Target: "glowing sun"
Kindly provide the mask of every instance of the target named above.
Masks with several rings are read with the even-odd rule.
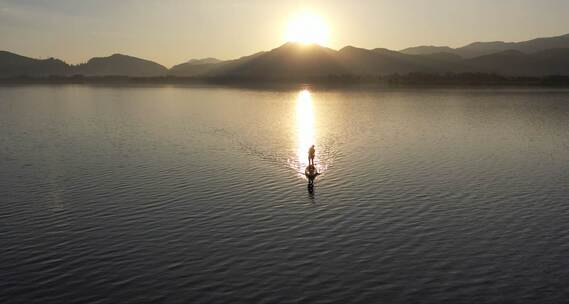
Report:
[[[307,44],[313,44],[325,45],[328,41],[329,29],[325,21],[318,15],[308,12],[303,12],[303,13],[296,15],[289,23],[287,28],[285,37],[286,41]]]

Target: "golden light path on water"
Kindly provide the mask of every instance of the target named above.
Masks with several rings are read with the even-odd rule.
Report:
[[[315,119],[311,93],[307,90],[302,90],[297,97],[296,110],[297,142],[297,159],[302,169],[308,165],[308,151],[311,145],[315,144]]]
[[[302,176],[304,176],[304,171],[308,164],[308,149],[314,144],[317,150],[315,162],[317,167],[320,172],[324,170],[322,165],[318,163],[318,145],[316,141],[316,117],[314,109],[312,94],[307,89],[300,91],[297,97],[296,102],[296,158],[292,165],[297,172]]]

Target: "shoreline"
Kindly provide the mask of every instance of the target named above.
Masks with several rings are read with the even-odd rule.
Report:
[[[541,77],[503,76],[494,74],[467,73],[463,74],[418,74],[374,76],[333,75],[321,77],[287,78],[252,77],[190,77],[168,76],[146,77],[112,76],[84,76],[80,75],[70,76],[31,77],[27,76],[4,78],[0,78],[0,86],[9,85],[32,85],[36,84],[49,85],[65,85],[69,84],[84,85],[184,85],[213,87],[217,86],[251,88],[293,88],[317,86],[327,88],[347,88],[354,87],[387,88],[407,87],[422,88],[467,87],[467,88],[480,87],[556,87],[569,88],[569,76],[554,75]]]

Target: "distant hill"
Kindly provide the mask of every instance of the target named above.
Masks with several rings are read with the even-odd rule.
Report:
[[[134,57],[120,54],[115,54],[108,57],[99,57],[90,59],[87,63],[78,65],[74,67],[74,74],[79,74],[87,76],[119,76],[142,77],[149,77],[162,76],[168,74],[168,69],[158,63]]]
[[[183,76],[228,77],[252,77],[257,78],[262,77],[276,79],[297,77],[302,78],[332,75],[385,75],[397,73],[424,72],[442,72],[460,70],[453,62],[462,60],[451,54],[435,56],[413,56],[385,49],[368,50],[351,46],[345,47],[338,51],[317,45],[304,45],[290,42],[267,52],[262,52],[235,60],[206,64],[192,65],[184,64],[173,67],[170,71],[170,75]]]
[[[412,55],[424,55],[438,53],[454,53],[455,51],[454,49],[447,46],[416,46],[418,47],[405,48],[407,49],[400,50],[400,52],[405,54]]]
[[[252,56],[244,57],[237,60],[219,64],[213,69],[208,72],[208,76],[226,76],[235,77],[239,76],[250,77],[258,77],[281,78],[318,76],[332,74],[340,74],[348,72],[342,64],[338,62],[336,57],[337,51],[324,47],[316,45],[304,45],[289,42],[281,46],[270,51],[255,54]]]
[[[528,54],[555,48],[569,48],[569,34],[560,36],[547,38],[540,38],[522,42],[476,42],[468,45],[461,48],[457,49],[459,55],[465,58],[471,58],[509,50],[513,50]]]
[[[52,58],[46,59],[35,59],[4,51],[0,51],[0,77],[34,76],[39,77],[53,75],[68,75],[70,72],[70,66],[60,60]]]
[[[385,75],[389,74],[417,72],[434,73],[444,69],[438,69],[438,60],[431,60],[419,56],[409,55],[386,49],[379,48],[371,50],[349,46],[341,49],[337,55],[339,59],[352,74],[375,75]]]
[[[89,76],[121,76],[144,77],[162,76],[168,74],[168,69],[154,62],[120,54],[115,54],[108,57],[92,58],[87,63],[74,66],[57,59],[52,58],[43,60],[30,58],[4,51],[0,51],[0,77],[4,78],[9,77],[30,76],[35,77],[60,76],[80,75]]]
[[[519,42],[504,42],[500,41],[490,42],[475,42],[459,48],[454,49],[449,47],[422,46],[409,48],[401,50],[402,53],[413,55],[425,55],[442,52],[455,54],[465,58],[472,58],[510,50],[513,50],[528,54],[555,48],[569,48],[569,34],[559,36],[543,38],[539,38],[527,41]]]
[[[511,50],[469,59],[465,62],[472,68],[471,69],[479,72],[494,73],[503,75],[520,76],[565,75],[569,75],[569,48],[563,49],[551,49],[529,54],[525,54],[519,51],[515,51]]]
[[[338,60],[342,62],[346,68],[350,70],[350,74],[380,74],[403,73],[418,69],[424,70],[418,66],[408,57],[414,57],[385,49],[379,49],[371,50],[350,46],[340,49],[337,55],[339,59]]]
[[[252,55],[241,57],[237,59],[224,61],[220,61],[208,63],[194,62],[189,62],[172,67],[169,72],[169,75],[185,77],[192,77],[197,76],[210,77],[222,75],[226,71],[230,70],[247,62],[265,53],[266,52],[259,52]]]
[[[222,62],[221,60],[214,58],[205,58],[203,59],[192,59],[184,63],[174,66],[169,70],[168,74],[176,76],[183,76],[187,77],[200,75],[205,73],[216,64]]]
[[[517,51],[508,50],[486,55],[464,59],[457,54],[449,53],[437,53],[425,55],[411,55],[380,48],[371,50],[348,46],[338,51],[316,45],[304,45],[292,43],[287,43],[268,52],[260,53],[235,60],[200,66],[201,74],[194,65],[192,76],[219,77],[249,77],[270,79],[318,77],[333,75],[382,75],[416,73],[431,73],[435,74],[476,72],[495,73],[506,75],[526,76],[569,75],[569,48],[550,49],[528,54]]]
[[[268,51],[264,51],[236,59],[223,61],[214,58],[194,59],[167,69],[158,63],[130,56],[117,54],[107,57],[93,58],[86,63],[74,66],[57,59],[34,59],[8,52],[0,52],[0,77],[5,78],[9,77],[30,76],[35,77],[80,75],[89,76],[109,76],[152,77],[171,76],[205,78],[234,78],[269,80],[289,79],[301,81],[312,77],[347,76],[378,76],[415,73],[432,74],[459,73],[494,73],[506,76],[528,76],[569,75],[569,35],[548,38],[541,38],[523,42],[512,43],[498,42],[473,43],[458,49],[431,46],[410,48],[398,52],[382,48],[366,49],[349,46],[336,50],[317,45],[306,45],[290,42]]]
[[[171,69],[170,74],[180,76],[228,77],[238,77],[257,78],[261,77],[272,78],[301,78],[334,74],[345,74],[349,72],[338,60],[337,55],[337,51],[317,45],[303,45],[296,43],[288,42],[277,48],[266,52],[261,52],[248,56],[242,57],[238,59],[208,64],[184,64],[175,66]]]
[[[221,60],[215,58],[209,57],[208,58],[196,59],[192,59],[181,65],[196,65],[209,64],[213,64],[221,62]]]
[[[170,72],[172,75],[185,76],[224,77],[236,78],[237,77],[252,78],[281,79],[319,77],[331,75],[384,75],[400,73],[422,72],[429,73],[456,72],[468,69],[462,65],[462,59],[452,54],[439,54],[431,56],[423,56],[409,55],[385,49],[368,50],[351,46],[345,47],[338,51],[317,45],[306,45],[290,42],[272,50],[230,61],[225,61],[212,64],[194,65],[182,65],[172,68]]]
[[[438,53],[435,53],[423,55],[420,56],[426,57],[433,60],[437,60],[441,62],[458,62],[462,60],[462,57],[456,54],[447,52],[442,52]]]

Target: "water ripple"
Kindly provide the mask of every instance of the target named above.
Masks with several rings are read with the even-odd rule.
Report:
[[[567,297],[564,284],[569,274],[569,210],[567,203],[569,129],[567,123],[567,90],[455,90],[311,92],[312,136],[317,145],[317,162],[323,175],[317,178],[313,193],[309,194],[306,180],[298,177],[304,172],[304,147],[299,147],[298,93],[173,87],[150,88],[60,87],[0,87],[0,274],[0,302],[5,303],[252,303],[373,303],[382,298],[391,303],[533,302],[562,303]]]

